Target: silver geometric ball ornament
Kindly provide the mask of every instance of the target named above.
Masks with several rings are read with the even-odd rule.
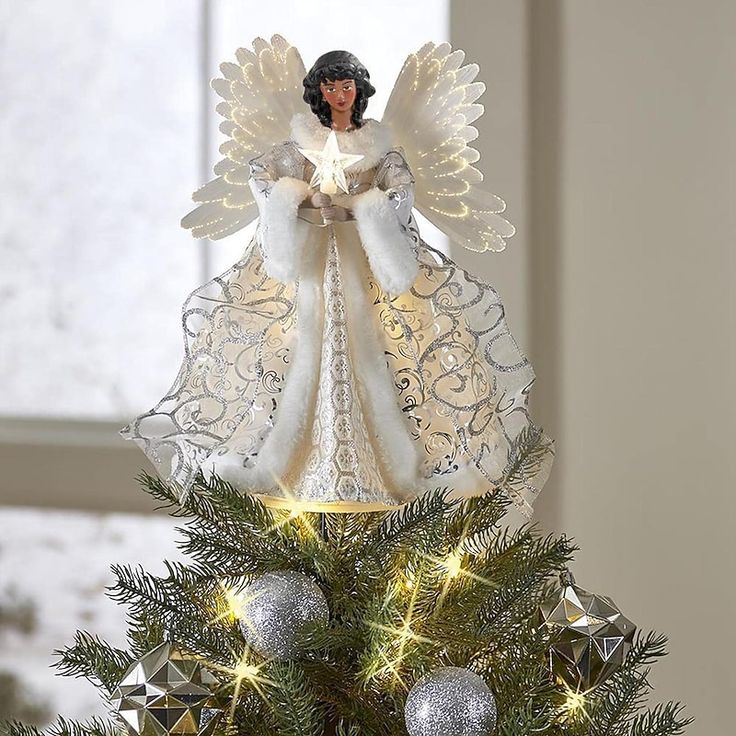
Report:
[[[211,736],[220,720],[222,709],[213,696],[220,683],[198,660],[172,643],[164,643],[150,651],[130,667],[112,695],[112,703],[123,721],[130,736]]]
[[[591,593],[576,585],[572,574],[568,572],[561,574],[561,588],[541,604],[539,611],[540,622],[549,629],[553,637],[553,643],[549,651],[549,664],[551,672],[565,682],[569,687],[578,692],[588,691],[603,682],[621,667],[630,648],[637,627],[623,615],[611,598],[602,595]]]

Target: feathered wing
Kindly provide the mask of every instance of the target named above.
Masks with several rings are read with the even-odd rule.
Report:
[[[505,248],[505,240],[514,234],[515,228],[499,214],[505,210],[505,203],[498,197],[478,187],[484,177],[473,164],[480,158],[479,152],[469,145],[479,135],[472,123],[483,114],[484,107],[476,102],[485,90],[485,84],[474,81],[480,68],[475,64],[463,65],[464,51],[455,50],[448,44],[428,43],[407,58],[397,79],[386,107],[383,120],[391,129],[397,143],[402,147],[415,179],[415,207],[431,222],[456,242],[473,251],[499,251]]]
[[[182,227],[190,229],[194,237],[216,239],[223,238],[243,228],[259,215],[249,185],[249,161],[289,137],[291,120],[294,114],[304,109],[302,81],[306,73],[299,51],[279,35],[274,35],[269,42],[257,37],[253,42],[253,51],[241,47],[236,53],[237,63],[225,62],[220,67],[223,77],[212,80],[212,87],[223,100],[215,109],[225,118],[219,129],[229,138],[218,149],[225,157],[214,166],[215,177],[193,194],[193,199],[199,205],[181,220]]]

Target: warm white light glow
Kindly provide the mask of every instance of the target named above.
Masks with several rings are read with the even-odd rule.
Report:
[[[405,688],[407,688],[400,674],[400,670],[405,654],[407,645],[411,642],[432,643],[432,640],[419,634],[413,630],[412,626],[414,622],[414,609],[419,589],[418,581],[412,581],[411,592],[406,613],[402,618],[400,626],[392,626],[380,623],[369,622],[369,626],[389,634],[393,637],[386,649],[379,652],[377,659],[368,673],[368,679],[379,679],[388,673]],[[403,597],[401,590],[396,588],[388,592],[386,605],[396,597]]]
[[[565,689],[566,699],[561,708],[560,722],[575,719],[582,715],[585,719],[590,720],[590,717],[587,711],[587,692],[582,692],[574,690],[558,678]]]
[[[319,184],[319,191],[331,195],[338,193],[338,188],[348,194],[348,187],[345,175],[345,169],[364,158],[363,154],[347,154],[340,152],[337,137],[334,131],[330,131],[322,151],[307,149],[298,149],[307,159],[315,165],[315,171],[310,182],[310,186],[315,187]]]
[[[452,553],[444,560],[443,565],[447,571],[447,577],[451,579],[456,577],[460,574],[462,570],[463,554],[457,551]]]

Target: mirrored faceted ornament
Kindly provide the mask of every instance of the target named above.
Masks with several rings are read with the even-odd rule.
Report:
[[[112,702],[131,736],[210,736],[214,731],[223,712],[213,695],[220,683],[203,665],[200,661],[171,643],[164,643],[152,650],[131,666],[112,695]]]
[[[300,655],[303,649],[303,641],[308,632],[326,627],[329,620],[329,607],[323,592],[312,578],[296,571],[280,571],[265,574],[257,578],[246,587],[241,594],[240,627],[244,637],[250,646],[263,656],[278,660],[291,659]]]
[[[567,571],[561,578],[562,588],[541,604],[539,613],[542,623],[549,628],[554,638],[554,642],[549,651],[550,670],[570,687],[579,692],[590,690],[603,682],[621,667],[629,650],[637,627],[622,614],[611,598],[589,592],[577,586],[571,574]]]
[[[497,717],[497,709],[493,693],[481,677],[468,669],[456,667],[441,667],[419,679],[409,693],[405,706],[405,721],[409,736],[490,736],[495,728]]]

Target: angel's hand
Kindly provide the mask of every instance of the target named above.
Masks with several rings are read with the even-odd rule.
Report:
[[[311,206],[316,209],[328,208],[332,205],[332,201],[331,197],[327,194],[321,192],[317,192],[308,197],[308,201]]]
[[[321,207],[320,210],[323,220],[326,224],[334,222],[344,222],[352,219],[352,212],[347,208],[337,205],[330,205],[332,206]]]

